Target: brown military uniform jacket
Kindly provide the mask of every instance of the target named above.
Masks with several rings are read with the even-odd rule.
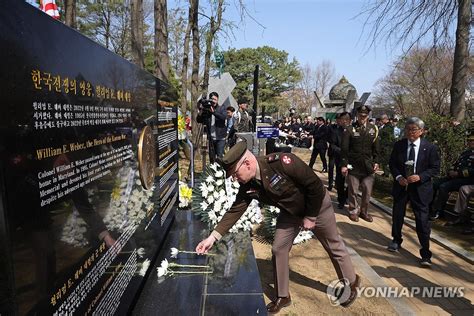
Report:
[[[261,181],[254,179],[245,184],[241,185],[235,201],[231,208],[227,211],[214,230],[222,236],[236,223],[246,210],[253,198],[263,203],[275,206],[297,217],[316,217],[319,213],[326,191],[321,181],[308,165],[296,156],[290,153],[276,153],[256,158],[260,169]]]
[[[379,163],[379,151],[380,153],[379,145],[378,128],[373,124],[367,122],[366,127],[362,126],[356,122],[345,129],[342,137],[341,150],[342,166],[352,165],[352,170],[349,170],[349,174],[359,177],[365,177],[374,173],[373,168],[375,163]]]

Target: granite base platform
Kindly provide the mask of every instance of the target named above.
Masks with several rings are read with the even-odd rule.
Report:
[[[132,315],[267,315],[260,280],[259,273],[254,254],[249,233],[228,234],[210,250],[216,256],[200,256],[193,254],[184,254],[180,253],[176,259],[170,259],[170,248],[174,247],[183,250],[194,250],[198,242],[209,235],[209,230],[206,224],[200,221],[196,214],[190,211],[178,211],[174,222],[153,267],[150,271],[146,282],[133,310]],[[212,274],[197,274],[177,275],[158,278],[156,269],[165,258],[169,261],[181,264],[210,265],[213,270]]]

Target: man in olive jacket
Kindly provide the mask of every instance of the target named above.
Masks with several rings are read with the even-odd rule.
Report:
[[[364,105],[357,108],[357,121],[350,126],[347,127],[343,133],[341,148],[342,163],[341,172],[346,178],[348,185],[349,217],[352,221],[358,221],[360,217],[368,222],[372,222],[373,218],[368,212],[368,207],[375,178],[374,174],[379,168],[379,150],[378,129],[376,125],[368,122],[368,116],[371,109]],[[357,202],[357,193],[360,185],[362,193],[360,207]]]
[[[294,239],[301,230],[312,230],[329,255],[334,265],[338,278],[345,281],[347,285],[347,289],[340,298],[342,306],[349,306],[356,297],[356,289],[360,282],[360,278],[356,275],[348,252],[337,230],[334,212],[329,195],[318,176],[301,159],[290,153],[276,153],[256,158],[251,152],[247,150],[245,142],[240,142],[230,149],[222,161],[227,177],[231,176],[241,184],[235,201],[231,208],[227,211],[210,236],[199,243],[196,248],[198,254],[206,253],[238,220],[245,212],[252,199],[260,201],[280,208],[272,250],[273,258],[276,295],[274,300],[266,306],[269,313],[278,313],[282,307],[290,305],[291,301],[289,290],[289,255]]]

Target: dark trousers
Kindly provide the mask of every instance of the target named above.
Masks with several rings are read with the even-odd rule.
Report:
[[[334,178],[334,169],[336,170],[335,181],[335,187],[337,191],[337,200],[339,205],[344,205],[347,199],[347,191],[345,188],[345,178],[341,172],[341,161],[340,157],[333,155],[329,156],[328,169],[328,186],[331,187],[333,186]]]
[[[319,148],[316,146],[314,146],[311,156],[309,164],[309,167],[312,168],[315,162],[318,155],[319,155],[323,165],[323,169],[327,169],[326,152],[326,148]]]
[[[416,229],[417,235],[421,246],[420,255],[423,258],[431,258],[432,254],[429,247],[431,227],[429,219],[429,202],[420,198],[415,188],[411,188],[409,187],[407,191],[402,191],[398,196],[394,197],[392,217],[392,233],[393,241],[400,245],[403,241],[402,234],[402,228],[404,221],[407,203],[410,202],[412,208],[415,215]]]
[[[213,163],[216,161],[216,157],[222,158],[224,154],[224,150],[226,142],[226,140],[224,139],[222,140],[212,140],[212,141],[209,145],[209,154],[210,162]],[[211,147],[212,145],[212,149]]]
[[[347,190],[345,187],[345,178],[342,174],[341,171],[341,167],[339,163],[337,163],[336,166],[336,174],[335,185],[337,192],[337,200],[339,205],[344,205],[347,199],[347,194],[348,196]]]
[[[433,199],[432,208],[431,206],[432,211],[441,211],[445,209],[447,201],[448,201],[450,192],[455,192],[459,191],[460,187],[464,185],[470,185],[474,184],[474,178],[453,178],[455,179],[447,178],[440,178],[442,179],[435,180],[433,184],[434,194],[435,198]]]
[[[327,158],[329,158],[328,167],[327,172],[328,170],[328,186],[331,187],[333,186],[334,178],[334,170],[336,157],[333,155],[331,155]]]

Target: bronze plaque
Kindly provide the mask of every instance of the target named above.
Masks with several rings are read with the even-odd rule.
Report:
[[[145,126],[142,131],[140,135],[138,146],[138,158],[140,178],[143,187],[148,190],[152,187],[154,183],[155,171],[155,163],[156,159],[155,142],[152,130],[149,126]]]

